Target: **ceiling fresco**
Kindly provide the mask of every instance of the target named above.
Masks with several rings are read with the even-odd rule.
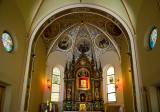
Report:
[[[78,59],[81,53],[85,53],[90,60],[93,56],[95,60],[99,60],[99,59],[103,53],[109,51],[114,51],[118,53],[116,54],[120,54],[121,42],[121,40],[124,36],[122,32],[118,26],[114,23],[106,18],[102,17],[102,16],[91,13],[74,13],[76,14],[72,14],[66,15],[58,19],[47,26],[41,35],[44,41],[48,55],[52,52],[56,51],[60,51],[64,53],[68,58],[69,61],[71,61],[74,53],[75,59]]]

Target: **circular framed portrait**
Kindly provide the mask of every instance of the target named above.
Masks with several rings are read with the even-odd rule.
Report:
[[[60,24],[56,22],[55,24],[55,22],[53,23],[44,30],[43,34],[42,34],[45,39],[47,40],[51,40],[55,38],[58,34],[60,31]]]
[[[95,39],[95,43],[98,48],[104,49],[109,47],[110,41],[105,35],[97,35]]]
[[[63,50],[66,50],[70,48],[72,44],[72,41],[69,35],[65,34],[66,35],[62,35],[59,40],[58,43],[58,47]]]
[[[89,51],[90,49],[90,43],[88,39],[84,38],[80,39],[77,43],[77,48],[80,52],[84,53]]]
[[[117,36],[121,35],[122,32],[119,27],[112,22],[107,22],[105,26],[107,32],[112,36]]]

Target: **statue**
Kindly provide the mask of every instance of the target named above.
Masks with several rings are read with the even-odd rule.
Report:
[[[95,97],[98,98],[99,98],[99,89],[97,87],[95,90]]]
[[[83,70],[78,73],[78,77],[88,77],[88,72],[87,72]]]
[[[69,99],[71,96],[71,89],[69,87],[67,90],[67,98]]]
[[[91,93],[88,93],[88,100],[91,100]]]

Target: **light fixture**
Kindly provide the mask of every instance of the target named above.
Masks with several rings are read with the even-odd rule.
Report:
[[[50,90],[51,87],[51,83],[50,79],[47,79],[47,85]]]
[[[125,54],[127,55],[125,56],[131,56],[131,53],[129,52]]]
[[[131,72],[131,68],[129,66],[129,72]]]
[[[32,57],[35,58],[37,56],[34,54],[32,54]]]
[[[31,55],[33,60],[32,61],[32,72],[34,72],[34,68],[35,60],[36,55],[34,53]]]
[[[119,83],[119,78],[118,78],[116,79],[115,80],[115,88],[117,89],[118,88],[118,84],[116,83]]]

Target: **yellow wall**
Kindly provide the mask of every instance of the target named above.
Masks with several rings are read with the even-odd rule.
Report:
[[[142,78],[143,87],[144,86],[147,88],[153,88],[147,90],[150,94],[150,99],[148,100],[151,105],[152,111],[153,111],[157,110],[156,103],[159,103],[153,99],[157,99],[156,93],[152,93],[157,91],[152,91],[157,89],[149,86],[156,86],[156,84],[160,84],[159,82],[160,80],[160,74],[159,76],[160,71],[159,66],[160,68],[160,38],[159,40],[160,34],[160,7],[158,7],[158,1],[156,0],[151,0],[153,1],[148,0],[146,1],[144,1],[141,7],[140,12],[137,19],[137,25],[136,30],[137,28],[137,34],[136,41],[138,50],[140,74]],[[148,50],[144,45],[144,43],[147,44],[149,44],[149,35],[153,26],[156,26],[158,30],[158,32],[157,41],[155,46],[152,50]],[[144,107],[146,107],[146,100],[144,100]],[[147,34],[148,32],[148,36]],[[145,40],[147,41],[144,41]]]
[[[122,80],[123,87],[124,103],[124,108],[125,112],[133,112],[133,99],[132,95],[133,97],[132,90],[132,81],[131,72],[129,72],[130,66],[129,62],[129,58],[130,57],[126,56],[126,54],[128,51],[128,46],[124,37],[122,40],[121,52],[121,56],[122,60],[121,59],[122,64],[121,62],[122,72],[122,78],[123,82]]]
[[[144,85],[149,85],[155,83],[155,82],[160,80],[159,69],[160,63],[159,52],[160,48],[159,43],[160,45],[160,38],[159,40],[160,34],[160,8],[159,8],[156,0],[152,0],[154,1],[145,1],[142,6],[141,9],[140,13],[138,17],[137,28],[137,38],[136,40],[138,49],[139,59],[140,67],[141,71],[142,79]],[[149,35],[145,37],[145,34],[148,28],[152,27],[150,26],[156,26],[158,29],[158,33],[157,42],[154,49],[149,51],[146,50],[144,46],[144,40],[145,38],[149,38]]]
[[[26,37],[26,33],[25,24],[22,16],[19,10],[16,6],[13,1],[9,0],[2,0],[2,2],[0,4],[0,81],[6,82],[7,83],[11,85],[8,88],[7,86],[7,90],[6,94],[10,94],[11,100],[8,96],[7,99],[7,105],[5,105],[5,109],[4,112],[8,112],[7,108],[8,110],[9,108],[10,112],[17,112],[19,109],[20,100],[22,87],[23,83],[23,79],[25,66],[25,61],[26,57],[25,55],[27,42]],[[1,38],[1,36],[4,30],[8,31],[13,37],[14,45],[14,47],[13,52],[9,53],[4,49],[3,44]],[[10,104],[10,109],[9,107]]]
[[[24,19],[27,31],[28,31],[29,25],[30,25],[35,13],[37,9],[37,8],[41,2],[43,0],[13,0],[11,1],[15,1],[15,2],[20,10]]]
[[[42,38],[39,38],[37,43],[36,46],[35,53],[36,55],[34,68],[34,72],[32,72],[32,76],[31,89],[30,95],[29,106],[29,112],[39,112],[41,102],[42,104],[43,102],[43,97],[44,91],[46,87],[45,84],[46,86],[46,74],[45,76],[46,70],[46,51],[43,40]],[[44,103],[46,103],[45,101]]]

